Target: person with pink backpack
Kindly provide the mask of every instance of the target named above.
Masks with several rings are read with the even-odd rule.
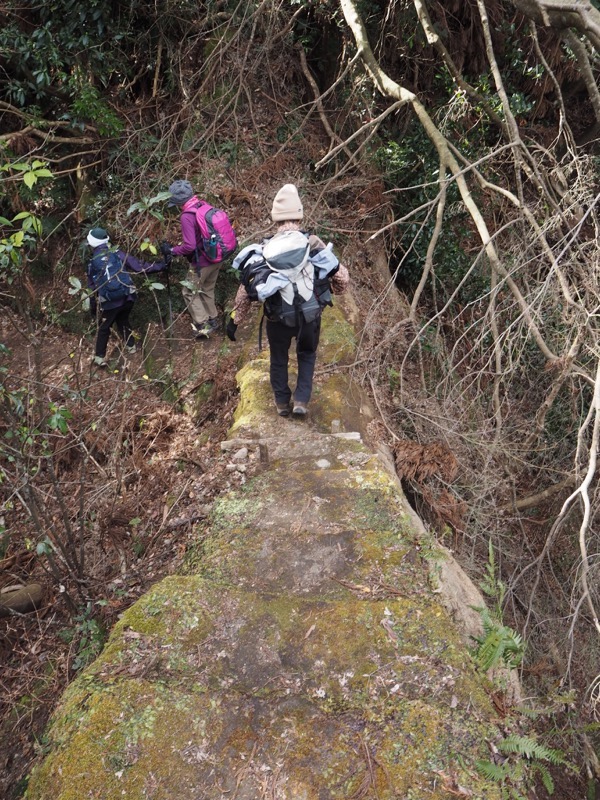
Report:
[[[236,251],[237,245],[236,234],[225,211],[215,208],[197,196],[190,182],[186,180],[176,180],[168,188],[171,197],[167,207],[180,207],[181,213],[182,244],[174,246],[165,241],[161,246],[162,255],[183,256],[189,261],[190,269],[185,282],[182,286],[182,294],[192,321],[192,327],[196,339],[208,339],[220,326],[215,299],[215,287],[222,262]]]

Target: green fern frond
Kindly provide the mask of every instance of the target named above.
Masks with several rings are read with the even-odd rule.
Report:
[[[486,566],[485,574],[480,583],[480,587],[487,596],[494,599],[496,607],[496,614],[500,619],[502,612],[502,608],[506,592],[506,588],[504,584],[497,576],[497,571],[494,550],[491,538],[488,544],[488,562]]]
[[[541,709],[527,708],[520,706],[515,710],[521,715],[534,720],[547,715],[547,712]]]
[[[519,665],[522,660],[524,652],[524,644],[521,635],[509,628],[503,626],[501,630],[505,644],[502,657],[505,663],[509,668],[513,668]]]
[[[479,760],[475,764],[476,770],[485,778],[500,783],[504,782],[511,772],[511,766],[507,761],[503,764],[496,764],[490,761]]]
[[[547,792],[550,796],[554,794],[554,788],[555,788],[553,780],[546,766],[539,762],[535,762],[531,765],[533,771],[539,773],[541,777],[544,786]]]
[[[475,656],[478,666],[482,669],[486,671],[499,662],[502,655],[503,649],[502,640],[497,631],[491,631],[486,634],[485,638],[479,639],[479,646],[475,652]]]
[[[518,758],[506,759],[501,765],[490,761],[477,761],[475,765],[478,772],[487,779],[496,782],[501,788],[503,797],[512,800],[525,800],[518,790],[522,787],[526,788],[532,784],[534,775],[539,775],[548,795],[553,795],[555,787],[552,777],[548,768],[543,762],[548,762],[553,765],[573,768],[562,752],[545,746],[532,737],[512,734],[497,743],[498,751],[505,755],[512,755]]]
[[[509,791],[509,793],[505,796],[510,797],[510,800],[528,800],[528,798],[523,795],[515,789],[511,787],[510,786]]]
[[[514,753],[525,757],[529,759],[537,759],[549,762],[554,765],[563,765],[566,761],[564,754],[559,751],[546,747],[530,737],[520,736],[512,734],[501,741],[498,745],[499,750],[505,754]]]
[[[482,670],[487,671],[502,661],[509,668],[515,668],[522,660],[524,649],[523,639],[517,632],[506,626],[500,624],[492,617],[487,609],[480,610],[484,635],[475,639],[477,646],[474,651],[474,656],[478,665]]]
[[[498,626],[497,620],[493,619],[488,609],[484,607],[480,609],[481,616],[484,635],[486,636],[495,630]]]

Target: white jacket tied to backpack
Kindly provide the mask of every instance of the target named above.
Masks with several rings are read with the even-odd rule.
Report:
[[[256,287],[259,300],[263,301],[278,291],[287,303],[293,304],[295,295],[294,285],[303,301],[308,301],[312,296],[314,288],[314,266],[309,256],[309,239],[299,231],[287,231],[271,238],[263,247],[263,256],[268,266],[273,272],[267,279],[266,283]]]
[[[319,315],[323,307],[331,304],[331,288],[328,280],[338,270],[339,262],[333,251],[331,243],[311,254],[309,237],[301,231],[293,230],[279,233],[261,245],[257,244],[249,245],[240,252],[233,263],[233,267],[239,271],[242,282],[251,300],[257,300],[264,303],[267,316],[275,320],[281,313],[275,302],[276,298],[282,308],[291,307],[306,309],[308,304],[312,309],[311,316]],[[294,324],[294,316],[287,310],[283,315],[287,324]]]

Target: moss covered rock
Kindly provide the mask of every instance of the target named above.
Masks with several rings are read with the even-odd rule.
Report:
[[[371,413],[358,388],[334,369],[354,341],[351,328],[331,314],[332,325],[324,325],[322,354],[331,368],[321,371],[308,420],[281,419],[273,410],[266,354],[251,358],[239,372],[240,402],[229,437],[264,454],[246,484],[218,499],[182,575],[162,580],[122,616],[102,654],[67,690],[49,728],[49,753],[32,775],[27,795],[30,800],[220,798],[327,800],[335,798],[448,798],[451,784],[488,800],[501,797],[499,788],[479,778],[473,764],[488,755],[486,741],[497,736],[495,712],[461,635],[430,581],[430,562],[447,557],[416,528],[394,477],[362,441]]]

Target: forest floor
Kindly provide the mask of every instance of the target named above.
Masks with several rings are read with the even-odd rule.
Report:
[[[161,360],[170,362],[172,385],[178,387],[181,411],[174,410],[173,402],[161,399],[165,382],[148,377],[143,354],[135,354],[126,365],[115,348],[109,371],[89,369],[93,338],[82,339],[54,328],[37,346],[48,400],[60,403],[59,386],[79,384],[85,396],[69,426],[75,443],[62,457],[60,480],[65,488],[77,483],[79,441],[91,448],[95,464],[84,478],[88,488],[96,489],[87,517],[96,519],[85,534],[86,560],[82,592],[77,594],[72,576],[64,574],[65,596],[36,553],[31,519],[16,501],[5,521],[11,536],[0,561],[0,588],[39,582],[44,589],[43,602],[35,612],[0,618],[0,796],[9,800],[22,796],[31,764],[44,750],[44,729],[58,697],[78,670],[93,659],[118,616],[158,580],[177,571],[193,533],[198,500],[207,505],[237,477],[228,472],[219,444],[229,427],[236,402],[235,353],[225,345],[222,332],[207,341],[194,341],[186,315],[175,321],[170,338],[155,330],[152,348],[152,366],[155,373]],[[1,321],[3,343],[15,354],[7,366],[12,387],[30,380],[35,346],[22,347],[23,337],[14,319],[6,316]],[[64,495],[67,517],[78,519],[78,493],[67,490]],[[114,454],[122,458],[121,466],[126,474],[118,490],[114,484]],[[205,402],[185,403],[204,386]],[[69,593],[83,612],[75,615],[66,598]],[[60,514],[53,508],[54,521],[60,528]]]

